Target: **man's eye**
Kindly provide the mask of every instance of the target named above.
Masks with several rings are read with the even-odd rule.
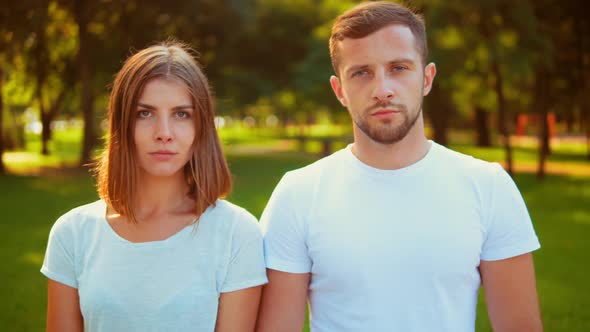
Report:
[[[392,69],[393,72],[401,72],[406,70],[408,68],[404,66],[393,66]]]
[[[368,71],[366,70],[359,70],[354,72],[353,72],[351,76],[352,77],[357,77],[364,76],[368,75]]]

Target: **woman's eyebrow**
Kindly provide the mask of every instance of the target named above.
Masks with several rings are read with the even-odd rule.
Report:
[[[172,109],[177,110],[191,109],[195,108],[191,105],[182,105],[180,106],[176,106]]]
[[[157,108],[151,105],[147,104],[145,104],[140,102],[137,104],[140,108],[141,107],[148,109],[151,109],[152,110]]]
[[[194,108],[192,105],[181,105],[173,107],[174,110],[195,109]],[[154,110],[156,109],[156,107],[148,104],[142,103],[141,102],[137,104],[139,108],[140,107],[145,108],[147,109]]]

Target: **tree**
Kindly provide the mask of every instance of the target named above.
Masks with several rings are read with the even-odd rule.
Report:
[[[82,151],[80,161],[81,166],[85,165],[91,161],[91,152],[97,141],[96,137],[94,120],[94,103],[95,93],[92,86],[93,66],[91,59],[91,54],[95,49],[91,39],[91,34],[89,30],[89,24],[91,20],[92,11],[92,6],[89,1],[84,1],[80,0],[75,2],[73,9],[73,15],[78,28],[78,42],[79,48],[77,57],[77,61],[79,74],[78,78],[81,86],[81,108],[83,115],[84,122]]]
[[[3,69],[0,65],[0,174],[4,174],[5,172],[5,166],[3,161],[4,147],[3,123],[4,105],[2,90],[4,78]]]
[[[533,56],[535,65],[533,75],[534,82],[533,87],[533,102],[531,103],[532,109],[531,113],[537,114],[539,119],[538,138],[539,145],[538,152],[538,157],[537,178],[540,180],[544,179],[546,172],[545,167],[547,158],[550,152],[550,148],[548,116],[549,108],[555,106],[563,102],[563,94],[558,95],[559,91],[556,89],[556,85],[550,83],[559,80],[558,73],[551,70],[556,60],[553,46],[561,33],[561,27],[559,22],[560,8],[556,1],[550,0],[531,2],[533,7],[535,16],[538,22],[537,27],[537,35],[544,38],[538,38],[537,54],[542,54],[542,56]],[[550,102],[549,96],[553,96],[554,102]]]
[[[112,80],[114,73],[120,69],[123,60],[134,50],[141,49],[157,41],[175,37],[196,47],[200,54],[200,58],[210,79],[224,82],[225,67],[219,63],[222,54],[232,54],[227,60],[230,65],[233,58],[239,58],[234,51],[241,46],[235,44],[232,34],[240,31],[239,26],[240,20],[235,14],[235,10],[230,1],[218,1],[208,0],[190,1],[170,0],[164,6],[157,0],[140,1],[136,0],[118,0],[103,2],[84,0],[60,0],[61,5],[71,12],[78,30],[78,51],[76,57],[77,80],[80,91],[80,106],[84,121],[84,136],[80,162],[82,166],[92,161],[92,151],[97,142],[95,104],[102,102],[106,93],[104,89]],[[222,84],[221,92],[226,89]]]
[[[22,2],[13,1],[0,6],[0,21],[4,23],[0,25],[0,174],[5,173],[5,167],[3,159],[5,149],[4,132],[4,125],[3,121],[4,115],[6,99],[3,94],[4,89],[4,85],[8,78],[11,61],[16,55],[21,53],[27,32],[26,29],[26,4]]]
[[[482,109],[492,109],[496,111],[498,129],[501,135],[506,159],[506,168],[509,173],[513,172],[509,122],[510,116],[509,108],[522,108],[526,105],[527,97],[513,91],[528,84],[526,78],[532,67],[527,61],[535,49],[531,43],[534,39],[536,21],[529,3],[504,0],[481,0],[467,3],[444,2],[429,3],[428,11],[436,14],[430,14],[446,34],[437,37],[434,32],[435,45],[453,51],[442,59],[451,59],[453,72],[448,79],[440,79],[453,88],[455,103],[460,95],[473,97],[462,97],[463,100],[476,100],[468,103],[471,108],[479,113],[477,124],[486,125]],[[488,100],[489,92],[493,92],[494,100]],[[478,141],[485,143],[489,138],[483,137]],[[479,129],[479,134],[489,132]],[[461,67],[457,59],[464,61]]]
[[[464,50],[461,39],[457,38],[459,29],[451,24],[449,24],[449,19],[444,15],[450,11],[445,8],[445,3],[434,3],[425,0],[416,2],[421,6],[428,29],[429,61],[435,62],[439,74],[434,81],[430,94],[424,99],[424,112],[430,121],[433,131],[434,140],[440,144],[444,145],[448,145],[448,128],[455,113],[455,109],[452,96],[454,91],[453,80],[452,78],[454,74],[462,70],[463,63],[462,59],[465,57]]]
[[[304,115],[308,124],[313,123],[319,110],[324,110],[333,117],[343,112],[342,106],[335,97],[329,83],[330,75],[337,75],[332,67],[328,46],[332,23],[336,16],[354,5],[355,1],[333,1],[325,0],[317,3],[315,10],[317,17],[317,23],[304,41],[306,45],[307,52],[303,58],[294,65],[290,85],[295,93],[298,112]],[[309,15],[304,12],[300,15]]]
[[[537,55],[534,59],[535,66],[534,85],[534,112],[539,115],[540,121],[538,134],[539,140],[539,154],[537,172],[537,177],[542,180],[545,175],[545,162],[551,151],[547,118],[549,109],[558,114],[565,115],[570,121],[575,111],[579,111],[582,120],[587,112],[588,98],[585,92],[588,87],[589,61],[590,52],[587,35],[590,31],[590,27],[584,15],[580,11],[584,11],[583,3],[579,1],[560,3],[554,0],[545,0],[532,2],[538,22],[537,36],[545,36],[539,43]]]
[[[75,43],[73,23],[64,10],[58,7],[56,2],[50,2],[46,0],[38,0],[32,12],[36,28],[34,34],[34,45],[31,50],[32,54],[33,74],[36,84],[35,94],[42,126],[41,136],[42,146],[41,154],[49,155],[48,143],[51,138],[51,124],[57,115],[62,105],[68,91],[71,91],[74,84],[73,62]]]
[[[345,2],[300,0],[289,2],[277,0],[261,0],[256,3],[253,14],[240,39],[247,48],[242,48],[234,67],[232,78],[239,84],[232,88],[239,96],[244,94],[238,91],[245,89],[248,93],[242,101],[246,103],[256,102],[262,96],[269,97],[273,102],[282,99],[271,97],[289,94],[294,94],[297,112],[307,112],[303,106],[313,98],[313,103],[319,106],[327,105],[334,106],[334,98],[329,90],[328,78],[332,73],[328,51],[329,23],[337,14],[339,7],[350,5],[350,2]],[[285,125],[287,121],[293,119],[293,111],[287,111],[278,101],[274,106],[281,111],[281,124]]]
[[[576,97],[581,112],[581,116],[585,119],[585,126],[587,146],[587,159],[590,160],[590,98],[587,93],[590,89],[590,23],[587,18],[586,12],[587,2],[580,0],[572,1],[570,14],[573,19],[574,31],[573,35],[577,37],[575,42],[577,65],[579,75],[577,81],[579,84],[578,93]]]

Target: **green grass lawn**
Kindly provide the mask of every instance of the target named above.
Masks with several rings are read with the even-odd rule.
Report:
[[[43,258],[49,230],[56,218],[71,208],[96,199],[93,181],[86,171],[68,170],[44,177],[7,175],[0,177],[0,210],[3,214],[0,224],[0,231],[4,238],[1,254],[7,264],[1,264],[0,270],[3,280],[0,296],[4,300],[0,305],[0,326],[6,331],[44,331],[46,296],[46,279],[39,271]],[[548,176],[544,182],[537,182],[533,174],[517,174],[515,179],[523,194],[542,244],[542,249],[535,253],[538,286],[545,331],[590,332],[590,285],[585,279],[590,272],[589,262],[590,244],[590,177]],[[284,172],[304,165],[316,159],[312,155],[288,152],[256,155],[230,155],[229,161],[235,180],[235,190],[229,199],[239,205],[243,206],[259,217],[274,187]],[[497,160],[498,148],[481,150],[466,146],[457,146],[458,149],[491,160]],[[481,300],[478,307],[477,331],[491,331],[485,312],[485,305]],[[585,163],[583,154],[564,151],[557,154],[563,161],[574,163]],[[530,150],[525,149],[517,154],[517,160],[532,158]],[[76,150],[68,146],[66,150]],[[71,155],[66,151],[66,157]]]

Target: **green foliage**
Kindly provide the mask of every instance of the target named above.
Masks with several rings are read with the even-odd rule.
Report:
[[[432,56],[439,66],[439,80],[443,89],[452,95],[454,104],[463,114],[469,114],[477,105],[492,112],[497,109],[493,85],[495,78],[490,73],[491,61],[500,61],[507,101],[515,105],[516,110],[526,110],[528,98],[521,87],[530,85],[530,81],[522,80],[533,69],[530,65],[530,57],[537,52],[534,43],[529,41],[537,38],[535,27],[536,22],[533,11],[528,2],[510,2],[503,0],[490,0],[451,4],[444,2],[429,3],[424,1],[427,11],[426,18],[429,23]],[[510,91],[519,91],[511,95]]]
[[[156,41],[176,37],[189,43],[200,51],[202,61],[220,100],[220,114],[245,114],[244,108],[264,98],[275,100],[276,95],[288,92],[295,95],[294,107],[288,107],[288,118],[308,120],[307,115],[321,109],[339,114],[341,107],[334,98],[328,83],[329,76],[333,74],[328,53],[328,39],[331,25],[335,17],[359,1],[309,0],[286,1],[280,0],[168,1],[164,7],[159,0],[94,2],[90,1],[48,0],[47,23],[49,75],[43,90],[47,105],[57,96],[60,88],[77,77],[76,54],[79,50],[77,29],[74,18],[78,2],[89,20],[88,62],[93,66],[93,93],[98,99],[108,94],[107,86],[127,55]],[[508,108],[517,112],[527,112],[533,105],[534,65],[541,63],[557,68],[557,64],[565,64],[570,70],[555,70],[554,109],[566,112],[580,104],[578,88],[584,76],[573,69],[579,61],[577,40],[587,26],[576,21],[580,0],[560,6],[555,0],[544,0],[540,2],[497,0],[483,0],[468,2],[452,2],[436,0],[412,1],[426,16],[431,58],[438,66],[438,75],[435,82],[443,92],[427,98],[427,106],[444,105],[451,117],[467,124],[476,106],[493,113],[497,108],[493,85],[495,78],[490,73],[490,60],[499,59],[503,76]],[[1,12],[7,23],[0,27],[0,39],[26,64],[12,69],[21,72],[31,64],[26,56],[38,39],[25,21],[39,17],[39,11],[35,2],[17,2]],[[75,85],[70,87],[62,109],[69,115],[79,114],[80,88]],[[30,90],[33,83],[30,72],[17,82],[21,90]],[[104,111],[105,103],[98,103],[97,110]],[[272,103],[279,113],[285,110]],[[10,14],[23,12],[22,18]],[[6,91],[4,96],[14,96]],[[6,100],[9,105],[16,101]]]
[[[23,106],[29,104],[33,98],[34,86],[31,81],[31,77],[26,74],[26,70],[23,54],[18,54],[9,62],[5,62],[4,66],[5,74],[1,93],[3,94],[4,104],[10,106],[14,105],[17,106]]]

